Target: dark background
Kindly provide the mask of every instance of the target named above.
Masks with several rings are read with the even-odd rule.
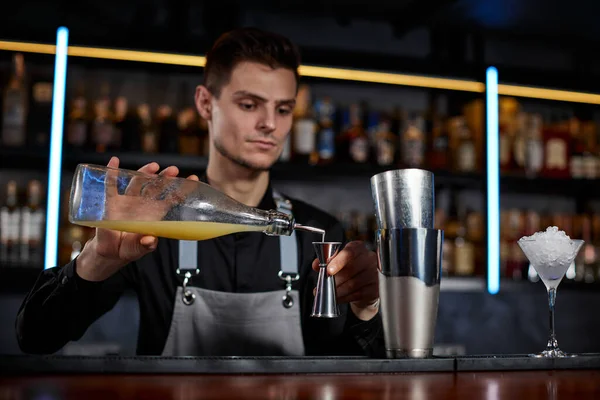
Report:
[[[70,28],[70,45],[110,47],[204,55],[212,42],[224,31],[239,26],[256,26],[286,35],[300,46],[304,63],[466,78],[484,81],[485,68],[491,64],[498,68],[501,82],[595,92],[600,92],[600,25],[596,22],[600,11],[600,2],[579,0],[407,0],[389,1],[293,0],[278,2],[267,0],[246,2],[230,0],[209,1],[175,0],[101,1],[80,0],[72,3],[64,1],[4,1],[0,14],[0,40],[16,40],[54,43],[58,25]],[[547,303],[542,283],[503,284],[501,293],[495,297],[487,294],[483,282],[442,292],[436,339],[440,349],[463,353],[525,353],[542,350],[547,337]],[[557,293],[557,324],[559,344],[567,352],[599,352],[600,323],[595,315],[600,303],[597,286],[587,288],[565,285]],[[137,304],[134,295],[129,295],[89,330],[83,340],[68,346],[64,352],[87,354],[113,352],[131,354],[135,348],[137,332]],[[328,198],[306,178],[303,183],[288,183],[289,191],[328,207],[340,199],[350,198],[366,207],[370,200],[366,187],[367,172],[360,183],[338,180],[338,186],[329,186]],[[14,332],[14,317],[26,290],[37,272],[31,270],[26,285],[12,286],[4,273],[5,286],[0,299],[0,353],[18,353]],[[350,87],[334,84],[321,89],[341,95],[355,91],[383,103],[392,96],[390,87]],[[140,69],[166,75],[178,72],[177,67],[120,63],[94,60],[87,63],[73,59],[75,66],[95,64],[125,71]],[[418,89],[408,88],[400,95],[417,103],[425,103]],[[503,193],[503,205],[522,204],[524,199],[513,192],[510,196]],[[557,204],[579,200],[567,192],[553,200]],[[0,174],[1,185],[14,171],[6,168]],[[572,104],[553,102],[547,106],[571,108]],[[549,197],[542,194],[530,201],[549,202]],[[198,82],[199,73],[191,76],[189,86]],[[348,195],[356,187],[362,191],[360,196]],[[544,190],[543,184],[528,191]],[[123,82],[131,76],[124,72]]]

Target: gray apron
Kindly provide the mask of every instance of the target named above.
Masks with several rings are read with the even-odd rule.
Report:
[[[173,316],[167,340],[162,355],[167,356],[304,356],[304,347],[300,317],[300,304],[298,290],[292,290],[292,282],[299,280],[296,236],[293,232],[291,236],[280,236],[280,252],[281,264],[279,276],[285,289],[277,291],[253,293],[233,293],[208,290],[187,285],[195,274],[199,274],[197,248],[199,244],[195,241],[179,241],[179,264],[178,273],[184,276],[183,284],[177,288]],[[275,192],[274,197],[279,211],[291,213],[291,203]]]

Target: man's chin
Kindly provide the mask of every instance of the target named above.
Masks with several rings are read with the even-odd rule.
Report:
[[[247,159],[242,161],[241,165],[245,166],[249,169],[255,171],[266,171],[270,170],[275,163],[274,161],[258,160]]]
[[[277,159],[273,160],[272,156],[271,158],[264,155],[258,155],[247,157],[236,155],[232,152],[227,151],[218,141],[215,141],[214,144],[217,151],[224,157],[232,162],[249,170],[259,172],[268,170],[276,163]]]

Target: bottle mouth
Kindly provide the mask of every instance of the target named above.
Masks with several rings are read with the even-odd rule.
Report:
[[[277,211],[272,210],[268,212],[269,218],[269,223],[267,229],[263,232],[268,235],[279,236],[290,236],[294,230],[295,222],[293,216],[288,214]]]

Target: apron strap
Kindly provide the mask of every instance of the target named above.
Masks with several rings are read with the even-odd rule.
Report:
[[[198,267],[198,243],[194,241],[179,240],[178,245],[179,250],[178,259],[178,264],[177,275],[183,275],[184,278],[182,286],[182,299],[185,305],[189,305],[193,303],[195,299],[195,294],[187,288],[187,286],[193,275],[198,275],[200,271]]]
[[[278,274],[279,278],[286,282],[286,293],[283,298],[282,302],[285,308],[289,308],[293,306],[294,301],[290,293],[292,289],[292,282],[299,280],[298,265],[298,248],[295,231],[289,236],[280,235],[280,270]],[[182,288],[183,290],[183,299],[184,304],[189,305],[193,303],[195,299],[195,294],[186,288],[192,277],[199,274],[198,261],[198,245],[197,241],[178,240],[178,265],[177,274],[184,277]],[[288,214],[292,214],[292,205],[290,201],[282,196],[279,192],[273,190],[273,195],[278,211]]]
[[[279,235],[280,245],[280,265],[279,278],[286,282],[286,293],[283,297],[282,302],[285,308],[289,308],[293,306],[294,301],[290,293],[292,289],[292,282],[299,280],[298,265],[298,247],[295,230],[293,230],[290,236]],[[278,211],[284,213],[292,215],[292,205],[290,201],[282,196],[278,191],[274,190],[273,195]]]

